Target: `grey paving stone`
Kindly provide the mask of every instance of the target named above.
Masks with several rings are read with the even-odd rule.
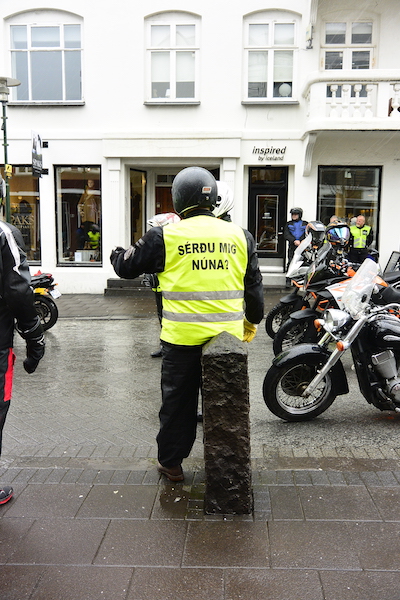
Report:
[[[268,536],[266,524],[251,522],[214,522],[207,521],[200,523],[195,522],[190,523],[187,537],[182,565],[186,567],[253,567],[264,568],[269,566],[268,549]]]
[[[398,571],[387,572],[365,571],[361,572],[341,571],[324,571],[320,572],[320,576],[324,592],[324,600],[400,600],[400,572]]]
[[[351,540],[345,523],[336,522],[284,521],[274,521],[268,524],[271,558],[271,567],[281,569],[307,569],[361,570],[361,564],[356,551],[356,545]]]
[[[331,486],[316,486],[314,487],[305,486],[297,488],[304,513],[306,519],[319,520],[380,520],[381,517],[368,492],[364,486],[349,486],[345,487]]]
[[[77,515],[80,518],[103,518],[148,519],[152,511],[158,489],[157,486],[111,485],[96,485],[91,488],[80,509]]]
[[[382,519],[388,521],[400,521],[400,487],[393,487],[387,488],[381,487],[377,488],[371,487],[369,491]]]
[[[42,566],[22,565],[3,565],[0,570],[0,584],[1,596],[3,600],[19,600],[31,598],[33,592],[36,588],[38,583],[42,577],[46,567]]]
[[[127,600],[187,600],[191,599],[202,600],[224,600],[224,575],[221,570],[204,568],[200,569],[195,569],[183,568],[179,569],[167,568],[144,568],[140,567],[135,569],[131,588]]]
[[[271,510],[273,519],[278,520],[287,519],[300,520],[304,520],[304,515],[300,500],[297,491],[296,487],[280,486],[269,486],[269,490],[271,501]]]
[[[90,490],[90,486],[80,485],[28,484],[24,489],[16,494],[12,500],[6,513],[7,517],[28,517],[41,518],[64,517],[74,517]]]
[[[1,538],[0,549],[0,564],[5,564],[10,557],[19,541],[25,537],[35,520],[23,517],[7,519],[7,511],[3,511],[3,506],[1,510],[2,517],[0,520],[0,534]],[[0,571],[0,575],[3,571],[3,567]]]
[[[46,567],[30,600],[84,600],[90,598],[90,600],[126,600],[126,595],[129,588],[134,569],[126,567],[112,567],[105,569],[91,565],[91,566],[53,566]]]
[[[346,523],[349,534],[356,549],[362,568],[368,570],[384,570],[393,571],[398,570],[400,551],[400,523],[375,523],[362,522],[358,523]]]
[[[301,600],[325,600],[318,575],[317,571],[301,571],[278,569],[280,570],[266,569],[245,569],[235,570],[225,569],[225,600],[241,600],[245,599],[258,600]]]
[[[187,523],[182,521],[112,520],[108,528],[101,546],[94,561],[98,565],[159,566],[173,566],[177,567],[181,565],[187,530]]]
[[[16,543],[14,551],[7,562],[15,564],[44,564],[77,565],[91,564],[96,554],[108,524],[108,520],[80,519],[57,519],[37,519],[24,538]]]

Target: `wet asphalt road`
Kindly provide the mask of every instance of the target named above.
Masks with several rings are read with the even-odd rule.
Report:
[[[153,450],[158,426],[158,413],[160,401],[160,359],[152,359],[149,354],[158,347],[159,326],[152,296],[124,299],[99,296],[64,296],[58,302],[60,317],[56,325],[46,333],[47,344],[46,355],[35,375],[28,376],[22,369],[24,347],[21,338],[16,339],[17,364],[12,405],[4,432],[3,456],[19,454],[39,445],[56,445],[64,447],[67,455],[77,446],[112,445],[121,447],[138,446]],[[350,394],[338,398],[324,414],[308,423],[286,423],[268,412],[262,397],[263,380],[273,358],[271,341],[265,332],[263,320],[254,341],[248,347],[250,388],[252,457],[259,457],[267,447],[285,447],[308,451],[311,455],[327,448],[349,449],[370,455],[377,451],[399,447],[400,415],[380,412],[366,403],[358,390],[349,354],[345,362],[351,389]],[[267,293],[266,312],[276,303],[282,293],[271,291]],[[195,456],[202,456],[201,430],[199,426],[198,439],[193,451]]]

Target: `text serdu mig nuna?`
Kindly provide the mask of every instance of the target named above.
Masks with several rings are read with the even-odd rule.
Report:
[[[237,248],[236,244],[221,242],[217,244],[213,242],[203,242],[199,243],[193,242],[188,242],[185,244],[178,246],[178,254],[181,256],[189,254],[201,254],[219,252],[221,254],[236,254]],[[229,263],[227,259],[223,260],[221,259],[209,259],[204,257],[201,259],[192,259],[192,270],[210,270],[229,269]]]

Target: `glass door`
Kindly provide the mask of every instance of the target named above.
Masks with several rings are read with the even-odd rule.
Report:
[[[261,258],[284,258],[284,250],[283,229],[286,222],[287,202],[287,167],[261,167],[249,169],[249,228],[255,239],[258,253]]]

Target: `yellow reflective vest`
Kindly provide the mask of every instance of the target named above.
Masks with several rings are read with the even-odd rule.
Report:
[[[366,247],[367,243],[367,239],[369,234],[371,230],[371,226],[365,225],[361,228],[354,225],[350,227],[350,231],[353,237],[353,248],[358,249],[362,249]]]
[[[226,331],[239,338],[243,339],[243,317],[244,280],[248,261],[247,242],[243,229],[234,224],[204,214],[188,218],[164,228],[163,233],[165,248],[165,267],[163,272],[158,274],[163,300],[163,312],[161,340],[178,345],[199,345],[203,344],[222,331]]]

